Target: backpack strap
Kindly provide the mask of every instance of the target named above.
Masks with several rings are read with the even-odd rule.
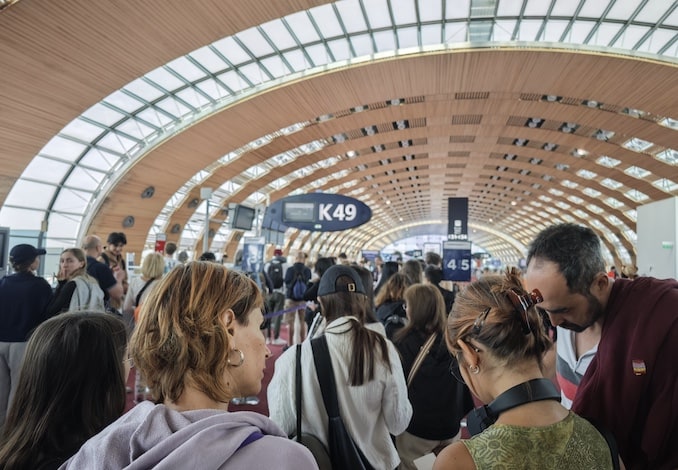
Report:
[[[407,378],[407,386],[409,387],[412,381],[423,362],[430,350],[437,335],[435,331],[422,346],[417,356],[414,361]]]
[[[151,283],[157,279],[155,278],[150,278],[144,285],[137,295],[135,299],[134,307],[135,305],[135,307],[139,305],[142,294]]]
[[[295,381],[296,411],[296,442],[302,442],[301,429],[302,407],[301,408],[302,396],[302,388],[301,377],[302,373],[301,362],[301,343],[298,343],[296,349],[296,362]]]

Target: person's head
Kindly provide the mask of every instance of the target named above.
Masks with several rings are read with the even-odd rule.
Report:
[[[366,317],[365,306],[366,292],[360,276],[352,267],[339,264],[332,266],[325,271],[320,280],[318,287],[317,297],[320,304],[322,313],[325,317],[328,323],[342,316],[355,316],[363,323]]]
[[[306,253],[302,251],[298,251],[296,254],[295,258],[295,262],[298,263],[305,263],[307,258],[307,257]]]
[[[542,367],[542,357],[551,345],[551,340],[545,333],[541,319],[534,306],[540,299],[539,293],[535,291],[529,293],[524,290],[519,277],[519,272],[515,267],[502,275],[488,275],[470,284],[457,295],[451,312],[448,318],[445,335],[448,348],[452,354],[456,356],[464,379],[473,393],[485,403],[495,398],[487,395],[487,391],[478,388],[479,382],[476,377],[479,373],[490,379],[497,379],[504,374],[513,374],[517,376],[527,371]]]
[[[177,258],[180,263],[185,264],[188,260],[188,254],[186,251],[182,251],[178,254]]]
[[[126,235],[122,232],[113,232],[108,235],[107,242],[107,250],[117,256],[120,256],[124,247],[127,243]]]
[[[89,235],[85,237],[83,243],[82,248],[88,256],[97,257],[102,253],[103,249],[101,240],[98,236],[94,235]]]
[[[10,249],[10,261],[12,268],[15,272],[27,272],[34,271],[38,268],[40,261],[39,256],[46,254],[46,250],[36,248],[32,245],[28,244],[19,244]]]
[[[422,273],[423,271],[421,263],[415,259],[410,259],[403,264],[402,272],[408,277],[409,284],[413,284],[422,282]]]
[[[540,232],[530,246],[528,252],[525,284],[528,289],[539,289],[544,299],[538,308],[547,314],[552,324],[576,331],[583,331],[601,318],[608,298],[612,280],[608,278],[601,252],[600,241],[596,234],[589,228],[572,224],[562,224],[552,226]]]
[[[321,257],[317,259],[314,268],[314,270],[317,274],[320,279],[324,273],[332,266],[336,264],[334,258]]]
[[[424,273],[425,279],[430,283],[434,285],[439,285],[443,278],[443,271],[439,266],[430,264],[425,268]]]
[[[56,458],[66,460],[87,440],[123,414],[126,402],[125,379],[129,369],[126,358],[127,336],[125,324],[116,316],[99,312],[62,313],[45,321],[37,327],[28,342],[15,396],[4,427],[0,459],[9,468],[36,468],[41,459]]]
[[[283,255],[283,251],[280,249],[275,249],[274,252],[274,256],[277,257],[282,257]]]
[[[164,273],[165,263],[163,255],[157,252],[153,252],[146,255],[142,261],[141,272],[143,278],[148,280],[153,278],[157,279],[161,277]]]
[[[442,260],[441,256],[437,253],[433,252],[427,252],[425,255],[425,264],[428,265],[432,265],[440,267],[442,264]]]
[[[60,254],[60,269],[65,278],[69,280],[86,273],[86,256],[83,250],[76,248],[67,248]]]
[[[347,265],[349,264],[349,260],[347,254],[343,252],[338,255],[338,263],[340,264]]]
[[[374,291],[372,273],[365,267],[357,265],[350,265],[349,267],[356,271],[360,278],[365,290],[366,312],[366,316],[363,323],[373,323],[378,321],[374,313]]]
[[[270,355],[259,328],[263,321],[262,311],[264,304],[261,292],[254,281],[242,273],[228,269],[217,263],[196,261],[182,265],[169,272],[148,295],[141,308],[140,321],[136,326],[130,344],[130,350],[135,363],[145,377],[157,404],[176,402],[188,388],[200,391],[213,401],[225,407],[232,397],[257,395],[260,391],[266,357]]]
[[[200,261],[203,261],[216,262],[216,257],[214,253],[209,251],[201,254],[199,258]]]
[[[177,248],[178,248],[176,243],[172,242],[167,242],[164,248],[164,252],[166,255],[171,257],[176,252]]]
[[[445,303],[441,293],[434,285],[419,283],[409,287],[404,291],[405,310],[408,320],[408,327],[421,331],[429,335],[435,332],[443,333],[447,314],[446,313]]]
[[[405,273],[398,272],[391,276],[383,287],[379,292],[375,300],[376,305],[379,306],[385,302],[402,301],[404,298],[405,289],[411,285]]]

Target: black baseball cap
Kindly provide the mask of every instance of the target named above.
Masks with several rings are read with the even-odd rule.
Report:
[[[10,258],[12,263],[19,264],[23,264],[27,262],[31,262],[35,260],[38,256],[46,254],[46,249],[39,249],[29,244],[18,244],[11,249],[10,254]]]
[[[338,292],[352,292],[366,294],[365,288],[357,271],[350,267],[345,265],[333,265],[325,271],[320,280],[317,295],[322,296]],[[353,281],[345,285],[337,286],[337,279],[342,276],[348,277]]]

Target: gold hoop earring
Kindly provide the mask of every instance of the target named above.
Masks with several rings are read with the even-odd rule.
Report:
[[[244,355],[242,351],[238,349],[234,348],[229,352],[229,354],[227,358],[227,362],[228,366],[233,367],[240,367],[244,362]],[[234,364],[231,360],[231,353],[235,353],[233,352],[237,352],[239,356],[239,360],[238,362]]]
[[[480,367],[477,365],[472,365],[468,366],[469,370],[472,374],[477,375],[480,371]]]

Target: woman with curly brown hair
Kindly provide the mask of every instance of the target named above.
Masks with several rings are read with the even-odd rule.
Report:
[[[506,271],[505,276],[487,276],[471,284],[457,296],[447,323],[446,340],[449,351],[457,357],[462,378],[476,397],[486,405],[471,412],[468,418],[469,431],[476,436],[454,443],[444,449],[436,459],[434,469],[477,469],[501,467],[507,469],[613,469],[613,459],[606,440],[591,423],[569,411],[559,403],[560,395],[550,380],[544,378],[542,358],[552,345],[534,305],[542,301],[539,291],[525,292],[516,268]]]
[[[149,468],[153,467],[215,469],[226,468],[250,468],[309,469],[317,468],[312,455],[306,448],[292,441],[267,417],[251,411],[228,412],[228,404],[233,397],[252,396],[259,394],[269,352],[260,329],[263,319],[263,297],[255,282],[242,273],[229,270],[219,264],[208,262],[193,262],[175,268],[164,277],[144,301],[130,344],[130,352],[136,365],[145,377],[154,400],[143,402],[84,445],[65,468]]]

